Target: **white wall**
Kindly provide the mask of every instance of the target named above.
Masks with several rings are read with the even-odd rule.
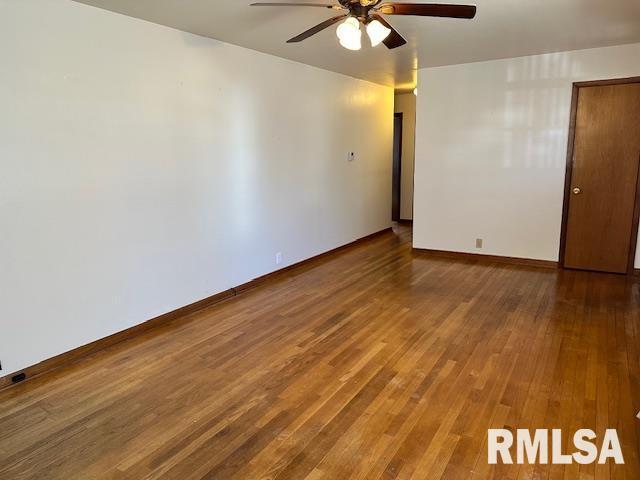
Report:
[[[417,118],[414,207],[414,247],[480,253],[548,260],[558,260],[565,169],[572,86],[572,82],[636,76],[640,75],[640,44],[629,45],[517,58],[419,70],[420,91],[417,100]],[[475,238],[484,238],[484,249],[475,250]]]
[[[411,220],[413,217],[413,197],[415,138],[416,96],[412,93],[395,95],[394,112],[403,114],[402,145],[401,172],[401,195],[400,218],[404,220]]]
[[[0,326],[0,358],[6,374],[118,331],[389,226],[390,221],[393,90],[388,88],[64,0],[0,0]],[[283,252],[284,264],[275,266],[275,252]],[[347,163],[347,152],[356,152],[356,161]]]

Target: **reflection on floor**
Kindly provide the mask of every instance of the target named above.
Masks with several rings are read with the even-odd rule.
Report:
[[[84,479],[207,478],[371,479],[378,478],[640,478],[638,453],[640,394],[638,284],[622,276],[451,260],[411,252],[408,226],[294,271],[287,276],[160,329],[115,346],[82,362],[0,393],[0,479],[37,478]],[[583,465],[491,466],[487,464],[487,428],[562,428],[567,442],[578,428],[593,428],[601,438],[606,427],[618,429],[626,465]]]

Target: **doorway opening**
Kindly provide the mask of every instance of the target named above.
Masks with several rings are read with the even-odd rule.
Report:
[[[394,96],[393,164],[392,175],[392,220],[405,225],[413,225],[413,203],[415,140],[416,115],[417,97],[414,91],[398,90]]]
[[[401,192],[402,164],[402,139],[403,117],[403,113],[394,113],[393,142],[392,185],[392,221],[400,222]]]

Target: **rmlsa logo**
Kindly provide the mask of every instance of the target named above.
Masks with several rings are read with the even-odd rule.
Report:
[[[608,459],[613,459],[616,464],[623,464],[624,461],[616,429],[607,429],[598,449],[598,441],[595,432],[589,429],[579,429],[573,436],[573,452],[563,453],[562,431],[558,429],[551,429],[551,439],[547,429],[536,429],[532,439],[529,429],[516,429],[515,447],[513,433],[506,429],[488,429],[488,464],[497,464],[499,457],[502,464],[514,464],[513,454],[515,453],[515,463],[520,464],[549,464],[570,464],[574,462],[581,464],[588,464],[596,462],[604,465]]]

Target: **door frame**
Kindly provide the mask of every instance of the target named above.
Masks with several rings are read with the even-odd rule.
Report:
[[[404,121],[402,112],[394,112],[394,143],[392,155],[392,221],[400,221],[401,219],[402,182],[402,155],[403,133],[403,125]],[[396,179],[395,162],[395,119],[399,117],[399,132],[398,130],[399,141],[397,171],[397,177]],[[397,186],[397,213],[393,207],[395,198],[396,188]]]
[[[561,232],[559,254],[559,267],[564,268],[566,244],[566,239],[569,208],[569,204],[571,196],[571,184],[573,165],[573,160],[579,90],[584,87],[603,86],[625,84],[640,83],[640,76],[634,77],[603,80],[574,82],[572,90],[568,143],[566,160],[564,194],[563,202]],[[638,231],[638,224],[640,220],[640,173],[639,171],[636,187],[636,192],[632,224],[631,238],[627,268],[627,274],[633,274]]]

